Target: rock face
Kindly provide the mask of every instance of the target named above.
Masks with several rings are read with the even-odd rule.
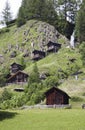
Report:
[[[25,44],[30,42],[31,44],[31,48],[35,48],[37,42],[38,49],[39,47],[42,51],[43,49],[43,48],[49,41],[56,42],[57,42],[58,38],[59,34],[60,35],[58,31],[51,25],[47,23],[39,21],[35,21],[31,24],[29,25],[31,26],[29,26],[24,30],[23,35],[23,39],[22,43],[26,43]],[[28,40],[25,40],[26,39]]]
[[[31,55],[34,50],[38,50],[42,51],[47,52],[47,45],[49,41],[51,41],[55,43],[59,42],[61,45],[62,43],[62,45],[67,47],[68,44],[69,46],[69,42],[66,37],[61,35],[55,28],[55,27],[45,22],[40,21],[36,20],[29,20],[27,23],[19,28],[14,27],[12,30],[10,28],[10,33],[6,34],[7,39],[3,40],[1,44],[4,45],[6,45],[4,46],[6,47],[2,46],[2,52],[0,52],[2,55],[0,56],[1,64],[4,62],[5,64],[5,58],[9,58],[8,59],[10,65],[11,60],[17,60],[18,58],[19,56],[19,58],[24,57],[27,61],[27,58],[30,59]],[[9,36],[9,40],[8,38]]]
[[[38,40],[41,41],[46,44],[50,41],[56,42],[58,38],[59,33],[58,32],[54,27],[46,23],[42,23],[42,25],[41,23],[37,29],[38,33],[44,35],[42,36],[43,37],[39,36]]]
[[[44,51],[46,50],[46,46],[49,41],[51,41],[55,43],[57,42],[61,43],[61,39],[60,41],[58,40],[63,38],[64,44],[66,44],[66,43],[68,44],[66,40],[55,28],[55,27],[45,22],[40,21],[36,20],[32,20],[30,21],[29,21],[24,25],[19,28],[15,29],[15,31],[13,31],[13,34],[12,39],[14,40],[9,43],[11,44],[8,44],[7,49],[8,49],[7,52],[11,52],[9,51],[13,50],[13,48],[20,53],[22,53],[23,51],[24,55],[24,56],[28,57],[28,52],[24,52],[25,48],[30,50],[31,51],[35,50],[33,49],[38,49]],[[13,46],[12,44],[13,41]],[[11,40],[11,37],[10,38]]]

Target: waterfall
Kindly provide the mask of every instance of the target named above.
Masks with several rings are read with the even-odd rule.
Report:
[[[74,38],[75,40],[74,35],[75,35],[74,30],[73,32],[70,39],[70,45],[73,49],[75,46],[75,45]]]

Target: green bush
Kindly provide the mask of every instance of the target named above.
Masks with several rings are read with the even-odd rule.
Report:
[[[2,29],[0,30],[0,34],[3,34],[10,31],[10,29],[8,28],[4,28],[6,29]]]
[[[84,96],[85,96],[85,92],[81,95]]]
[[[60,83],[57,81],[59,81],[57,76],[49,76],[44,82],[44,86],[48,87],[46,88],[56,86]]]
[[[25,95],[20,95],[16,96],[16,95],[12,97],[10,101],[10,107],[13,108],[19,107],[23,106],[26,102],[26,98]]]
[[[72,99],[71,100],[74,102],[78,102],[83,101],[83,99],[79,97],[75,96],[74,96],[70,98]]]
[[[82,43],[79,48],[81,55],[81,59],[84,66],[85,64],[85,42],[82,42]]]
[[[10,92],[5,88],[3,92],[1,97],[2,99],[2,101],[10,100],[12,96],[12,93]]]
[[[3,110],[10,108],[10,101],[8,100],[4,100],[6,101],[2,101],[4,102],[0,104],[0,108]]]
[[[6,86],[5,85],[6,80],[4,76],[4,75],[0,75],[0,87]]]

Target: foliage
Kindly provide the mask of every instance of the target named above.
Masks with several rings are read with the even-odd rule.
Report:
[[[26,97],[23,93],[22,95],[15,95],[11,98],[10,103],[10,108],[15,108],[23,106],[26,102]]]
[[[6,80],[3,74],[0,74],[0,87],[6,86],[5,85]]]
[[[78,66],[75,62],[74,64],[70,64],[67,68],[66,73],[67,73],[67,77],[72,74],[78,71],[79,71],[80,68],[79,65]]]
[[[58,72],[58,77],[60,80],[68,78],[68,74],[69,76],[68,71],[69,70],[65,71],[62,70]]]
[[[21,69],[25,69],[26,65],[25,60],[22,56],[21,58],[20,61],[21,59],[20,64],[21,64],[23,68]]]
[[[9,73],[9,69],[8,66],[4,66],[4,67],[1,68],[0,75],[0,87],[1,87],[5,86],[6,82],[6,78]],[[5,67],[5,70],[4,68]]]
[[[0,108],[3,110],[10,108],[10,101],[9,100],[5,100],[0,104]]]
[[[81,59],[84,66],[85,64],[85,42],[82,42],[82,43],[79,48],[81,55]]]
[[[5,88],[2,94],[2,98],[1,96],[2,101],[9,100],[11,99],[12,95],[12,93],[10,92]]]
[[[3,19],[6,25],[8,26],[8,22],[11,21],[12,17],[10,9],[10,6],[7,0],[6,3],[5,7],[2,12],[3,16]]]
[[[57,27],[55,26],[58,30],[58,31],[64,35],[69,39],[70,39],[70,37],[72,34],[75,26],[75,22],[76,16],[78,9],[79,8],[81,4],[81,0],[76,0],[78,1],[74,0],[63,0],[65,1],[61,0],[55,0],[55,3],[54,1],[56,10],[58,13],[58,17],[59,15]]]
[[[30,104],[37,104],[41,102],[43,99],[44,101],[44,93],[39,91],[35,91],[37,92],[33,93],[30,99]]]
[[[51,24],[55,24],[54,23],[55,18],[57,22],[57,14],[54,8],[53,1],[54,0],[47,1],[49,0],[30,0],[26,1],[28,0],[23,0],[22,3],[21,7],[20,8],[17,21],[17,25],[18,27],[24,24],[28,19],[34,19],[32,18],[37,19],[44,21],[45,21]]]
[[[3,34],[10,31],[11,30],[7,28],[3,30],[0,30],[0,34]]]
[[[26,102],[27,101],[26,96],[25,94],[19,95],[21,94],[16,95],[12,95],[14,94],[12,93],[6,89],[5,88],[0,98],[0,104],[1,102],[0,107],[2,109],[15,108],[23,106]]]
[[[81,3],[81,0],[63,0],[65,1],[61,0],[59,0],[55,1],[55,2],[57,10],[58,11],[61,18],[61,19],[65,20],[69,19],[67,20],[70,21],[72,23],[76,22],[75,21],[77,11]],[[62,7],[62,8],[61,9],[61,7]]]
[[[58,77],[55,75],[56,76],[51,76],[47,77],[45,81],[44,80],[44,85],[48,88],[59,85],[58,81],[59,81]]]
[[[37,83],[41,82],[40,81],[38,69],[36,62],[33,67],[33,70],[31,74],[30,73],[29,82],[28,84]]]
[[[18,15],[17,24],[18,28],[19,27],[26,23],[25,14],[23,11],[23,8],[20,7]]]
[[[43,94],[45,90],[47,87],[51,87],[55,85],[58,85],[58,78],[62,79],[63,78],[67,78],[72,72],[76,71],[76,67],[78,69],[76,66],[76,63],[71,63],[71,65],[67,66],[68,58],[66,57],[73,57],[77,58],[77,64],[79,64],[80,57],[79,59],[80,54],[79,54],[77,49],[73,50],[67,49],[65,45],[65,48],[63,43],[66,43],[66,46],[67,44],[67,42],[65,41],[65,37],[64,39],[63,37],[64,41],[64,42],[62,42],[61,41],[62,47],[59,51],[59,53],[53,54],[51,54],[43,59],[37,62],[38,68],[39,66],[39,71],[37,67],[36,66],[34,70],[33,68],[33,71],[30,76],[29,83],[27,87],[27,91],[26,96],[23,97],[23,98],[19,96],[13,96],[13,98],[6,101],[4,101],[3,106],[6,104],[9,106],[13,107],[22,106],[24,103],[29,102],[29,104],[41,103],[39,102],[44,99],[44,95]],[[6,50],[9,44],[7,43],[13,43],[11,44],[14,48],[15,47],[16,41],[13,39],[16,39],[17,36],[17,40],[19,44],[19,47],[23,47],[21,46],[22,40],[22,34],[24,31],[25,29],[26,31],[28,30],[28,26],[32,25],[35,21],[31,21],[33,20],[29,21],[28,22],[26,25],[18,29],[14,27],[16,26],[10,27],[10,31],[9,33],[5,33],[0,37],[1,39],[1,44],[0,48],[2,49],[2,45],[4,50],[5,49]],[[39,72],[40,71],[42,72],[44,69],[44,72],[49,70],[50,71],[55,71],[60,68],[62,68],[63,72],[58,77],[54,75],[49,76],[45,81],[40,82],[39,76]],[[62,31],[63,32],[68,35],[68,30],[70,30],[68,25],[69,24],[64,21],[65,20],[61,20],[65,22],[61,23],[63,22],[59,23],[60,24],[59,29],[61,26],[62,23]],[[11,60],[8,56],[10,52],[7,52],[7,55],[4,55],[7,57],[6,66],[11,63]],[[30,63],[30,66],[26,66],[28,67],[26,72],[31,72],[31,69],[33,64]],[[27,64],[22,57],[21,61],[21,64],[26,63],[26,65],[28,65],[28,61]],[[29,38],[29,42],[26,43],[26,46],[27,48],[30,43],[30,39]],[[17,52],[17,58],[22,55],[22,53],[21,51],[19,56]],[[50,19],[50,14],[49,17],[51,24],[53,19]],[[33,31],[33,35],[29,36],[30,37],[34,37],[32,36],[36,33],[34,32]],[[59,22],[56,19],[55,23]],[[38,27],[34,25],[34,28],[37,28]],[[41,23],[39,23],[35,25],[39,25]],[[16,60],[14,57],[12,60]],[[30,30],[33,29],[33,28],[30,28]],[[63,38],[61,36],[60,35],[61,39]],[[6,47],[4,46],[6,43]],[[7,70],[7,67],[6,69],[3,70]],[[65,29],[66,31],[66,33],[65,33]],[[27,37],[28,39],[28,35]],[[28,60],[27,58],[26,60]],[[10,102],[10,106],[9,104]],[[10,37],[12,38],[9,38]],[[3,39],[5,40],[2,40]],[[17,51],[18,53],[18,50]],[[38,71],[35,71],[36,70]],[[7,108],[7,105],[6,106]]]
[[[75,96],[72,96],[71,99],[73,102],[79,102],[83,101],[83,99],[79,97]]]
[[[81,44],[84,40],[85,42],[85,0],[83,0],[82,4],[77,16],[76,23],[76,33],[79,41]]]
[[[36,19],[41,20],[47,22],[52,25],[55,26],[55,27],[59,32],[63,34],[68,38],[70,39],[70,35],[71,36],[74,29],[75,20],[78,9],[79,8],[81,4],[81,0],[64,0],[66,1],[60,0],[55,1],[53,0],[30,0],[26,1],[28,0],[23,0],[22,3],[22,4],[19,10],[17,21],[17,26],[19,27],[26,23],[28,21],[26,20],[32,19]]]
[[[33,104],[38,103],[40,102],[43,96],[41,95],[43,94],[39,95],[40,92],[38,92],[42,89],[39,76],[38,68],[36,63],[34,63],[33,69],[31,74],[30,75],[28,83],[28,85],[25,91],[26,92],[27,102],[28,100],[29,104]]]
[[[44,87],[40,84],[35,83],[31,83],[31,85],[27,86],[26,91],[26,97],[28,98],[26,98],[29,105],[33,105],[37,103],[41,103],[40,102],[44,97],[42,92],[40,92],[43,88]]]

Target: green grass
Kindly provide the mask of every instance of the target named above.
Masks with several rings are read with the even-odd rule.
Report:
[[[68,71],[66,69],[70,66],[74,66],[75,64],[81,68],[82,67],[82,63],[80,58],[80,54],[77,52],[77,48],[75,51],[71,49],[68,49],[64,47],[65,48],[61,48],[58,52],[59,53],[51,53],[49,54],[44,58],[38,61],[37,64],[38,67],[40,72],[53,72],[51,73],[55,72],[54,73],[58,71],[58,69],[63,69],[61,70]],[[32,67],[34,66],[31,65],[26,68],[26,72],[30,73],[28,72],[32,71]],[[72,63],[68,60],[72,58],[76,58],[76,61],[73,63]],[[67,65],[69,62],[69,66]]]
[[[7,66],[10,67],[10,64],[17,61],[22,57],[23,53],[23,52],[20,51],[15,49],[16,44],[18,44],[20,48],[24,49],[24,50],[28,49],[30,54],[32,50],[31,43],[34,42],[35,44],[35,49],[40,49],[39,45],[38,45],[40,41],[37,40],[39,40],[38,37],[43,37],[43,32],[39,33],[38,30],[40,25],[46,24],[41,21],[31,20],[30,19],[27,23],[19,28],[16,27],[16,25],[9,27],[9,32],[7,32],[0,34],[0,54],[2,54],[6,60],[7,61],[3,63],[3,66]],[[47,72],[49,71],[53,73],[54,72],[61,68],[62,70],[66,70],[68,66],[67,67],[67,63],[69,63],[69,58],[76,58],[76,65],[77,63],[80,68],[81,66],[81,64],[80,55],[77,49],[74,50],[66,48],[66,44],[65,46],[64,43],[68,44],[68,40],[63,36],[61,35],[58,40],[58,42],[62,44],[62,48],[59,52],[55,54],[51,54],[47,56],[43,59],[37,62],[38,67],[40,72],[47,71]],[[26,72],[30,73],[32,70],[32,62],[28,59],[31,59],[31,57],[27,58],[25,58],[26,64]],[[14,49],[15,50],[17,51],[17,57],[11,59],[10,56],[10,55]],[[13,46],[10,52],[8,51],[7,50],[10,44]],[[28,39],[28,40],[23,47],[22,43],[26,40],[24,39]],[[28,33],[25,37],[24,35],[24,31],[28,32]],[[7,51],[6,55],[5,53],[4,55],[4,51]],[[6,30],[6,28],[5,28],[1,30]],[[2,66],[0,66],[0,69],[2,69]],[[29,62],[30,62],[30,67],[29,65],[28,61]]]
[[[16,25],[9,27],[9,32],[5,32],[1,34],[0,35],[0,54],[2,54],[4,58],[4,62],[0,67],[0,74],[5,67],[5,69],[6,71],[6,68],[10,68],[10,64],[11,64],[14,62],[20,63],[22,55],[25,53],[18,50],[15,49],[16,43],[18,43],[19,47],[25,49],[23,50],[28,49],[30,54],[31,54],[32,49],[31,44],[33,41],[35,44],[35,49],[39,49],[39,45],[38,36],[40,36],[42,37],[44,33],[43,32],[39,33],[37,29],[39,29],[38,27],[41,25],[43,25],[42,21],[30,20],[26,23],[26,24],[19,28],[16,27]],[[68,68],[75,68],[76,65],[85,73],[85,68],[82,68],[82,65],[81,56],[78,48],[75,48],[74,50],[70,48],[66,48],[69,42],[65,37],[66,36],[60,36],[58,40],[58,42],[62,44],[62,48],[57,52],[59,53],[53,53],[48,55],[44,58],[43,59],[38,61],[37,64],[38,68],[40,73],[45,72],[49,73],[51,75],[57,74],[58,72],[58,70],[62,70],[65,72],[69,72]],[[63,82],[61,86],[57,86],[61,89],[65,91],[72,97],[75,96],[75,98],[79,97],[80,98],[84,100],[81,103],[84,102],[85,102],[85,98],[84,94],[85,90],[85,82],[82,80],[75,81],[75,79],[70,79],[68,78],[67,80]],[[31,57],[26,57],[28,58],[25,58],[26,67],[24,71],[30,75],[33,69],[33,62],[31,59]],[[10,58],[10,55],[13,50],[16,50],[17,52],[17,56],[14,58]],[[15,85],[11,85],[6,88],[12,91],[13,91],[13,88],[18,87],[20,86]],[[13,46],[10,52],[8,50],[6,54],[3,52],[6,51],[8,49],[8,45],[10,45],[10,44]],[[74,58],[77,60],[73,63],[72,63],[68,60],[72,58]],[[22,43],[24,42],[25,38],[28,39],[28,40],[23,47]],[[29,32],[27,36],[24,36],[24,31],[29,31]],[[80,103],[80,102],[76,104],[76,102],[72,102],[74,106],[75,105],[80,104]],[[2,93],[3,89],[4,88],[0,88],[0,94]],[[2,29],[5,30],[6,30],[6,28]],[[85,75],[84,73],[83,79]],[[12,93],[16,94],[15,92]],[[46,47],[45,48],[46,50]]]
[[[1,118],[0,121],[1,121],[0,124],[0,130],[85,130],[85,110],[77,109],[53,109],[55,110],[51,109],[47,109],[43,110],[38,109],[34,110],[28,110],[20,111],[2,112],[4,113],[0,112],[0,113],[3,117],[2,119],[1,116],[0,117]]]

